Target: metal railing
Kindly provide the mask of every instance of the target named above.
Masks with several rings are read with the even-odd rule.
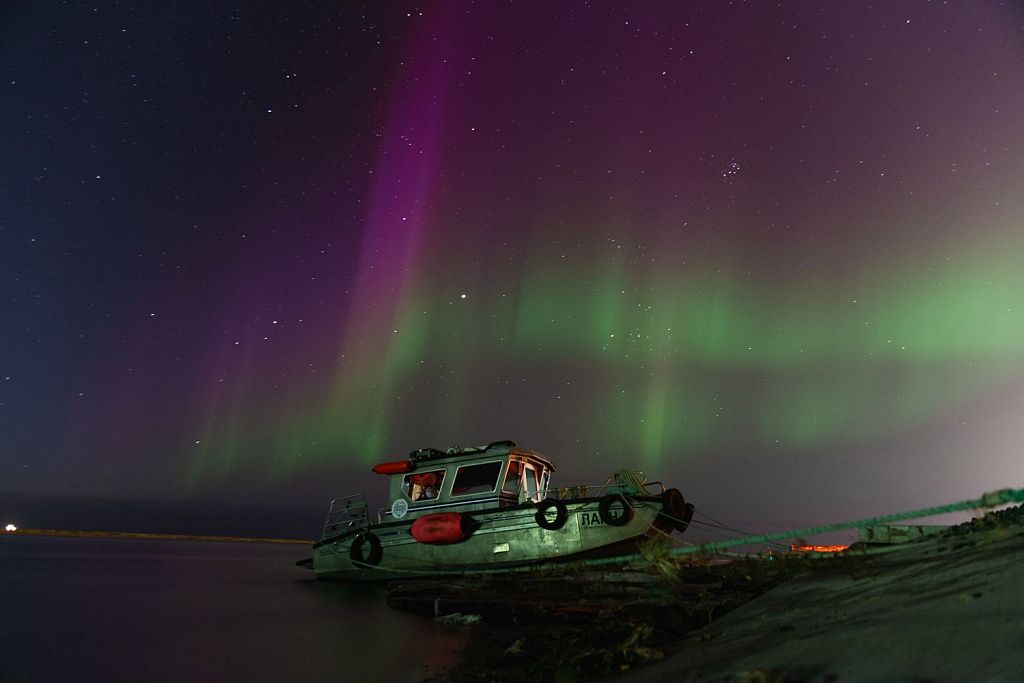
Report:
[[[357,494],[348,496],[332,499],[325,522],[322,537],[330,535],[336,535],[353,527],[367,527],[369,523],[367,504],[362,494]]]
[[[573,486],[551,487],[542,492],[542,498],[553,494],[557,498],[563,500],[592,497],[601,497],[609,493],[623,493],[637,495],[658,495],[665,492],[666,488],[661,481],[647,482],[644,473],[626,468],[617,471],[611,475],[601,484],[578,484]],[[652,493],[648,488],[658,486],[657,493]]]

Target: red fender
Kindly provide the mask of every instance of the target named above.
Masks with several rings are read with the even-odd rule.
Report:
[[[418,518],[412,523],[411,534],[416,541],[426,544],[450,544],[465,540],[479,524],[473,518],[461,513],[435,513]]]
[[[395,461],[377,464],[371,470],[378,474],[387,474],[385,475],[405,473],[412,471],[415,467],[413,462],[408,459],[403,461]]]

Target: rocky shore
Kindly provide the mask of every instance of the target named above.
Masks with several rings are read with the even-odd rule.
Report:
[[[393,583],[389,590],[389,605],[472,630],[458,665],[438,679],[458,683],[482,681],[578,681],[609,677],[629,681],[682,681],[692,683],[880,681],[897,682],[1024,681],[1024,506],[983,516],[938,535],[872,552],[851,551],[829,558],[781,555],[730,561],[709,557],[681,561],[655,556],[648,571],[570,571],[557,574]]]

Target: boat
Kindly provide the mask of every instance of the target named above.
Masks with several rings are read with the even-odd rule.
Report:
[[[401,579],[466,573],[635,552],[638,542],[655,535],[686,531],[695,508],[678,491],[659,482],[647,482],[644,474],[628,468],[616,471],[601,486],[553,487],[551,478],[556,466],[545,456],[506,440],[468,448],[425,448],[412,451],[406,458],[375,465],[372,471],[388,479],[388,502],[371,521],[366,501],[361,494],[332,499],[320,539],[313,544],[313,556],[295,563],[313,570],[317,578],[362,581]]]

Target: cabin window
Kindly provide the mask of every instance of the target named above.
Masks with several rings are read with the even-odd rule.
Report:
[[[514,495],[518,493],[521,483],[523,463],[517,460],[512,460],[509,463],[505,480],[502,488],[502,492]]]
[[[402,492],[413,501],[432,500],[438,497],[445,473],[444,469],[414,473],[405,476],[402,485]]]
[[[453,496],[492,492],[496,488],[503,461],[485,463],[459,467],[456,473],[451,492]]]
[[[532,465],[526,464],[525,480],[525,492],[528,499],[537,502],[539,502],[537,474],[536,470]]]

